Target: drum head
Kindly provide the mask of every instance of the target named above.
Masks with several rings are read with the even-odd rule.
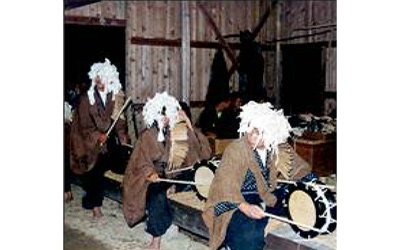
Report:
[[[196,193],[197,197],[201,200],[205,200],[208,198],[208,194],[210,186],[213,180],[215,174],[216,166],[211,162],[206,162],[204,161],[200,163],[195,165],[194,168],[193,181],[197,183],[204,184],[206,185],[194,185],[193,188]]]
[[[300,182],[295,185],[290,185],[288,195],[284,201],[288,218],[293,221],[301,224],[328,232],[333,232],[336,227],[336,201],[331,191],[325,188],[315,188]],[[293,230],[300,236],[307,239],[312,238],[320,234],[320,233],[314,230],[307,228],[290,224]]]
[[[316,208],[311,197],[305,192],[301,190],[295,190],[291,195],[288,206],[290,216],[291,216],[292,220],[310,227],[313,227],[316,223]],[[301,230],[306,231],[311,230],[304,227],[299,227]]]

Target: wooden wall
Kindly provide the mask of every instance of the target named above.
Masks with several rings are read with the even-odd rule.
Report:
[[[96,3],[65,11],[66,23],[75,23],[100,25],[102,19],[106,19],[106,25],[126,26],[126,79],[119,79],[126,82],[127,94],[132,96],[134,103],[143,103],[157,92],[166,91],[181,100],[181,49],[179,45],[145,45],[137,40],[152,39],[175,41],[181,38],[181,1],[102,1]],[[279,88],[281,83],[279,76],[281,71],[279,58],[276,49],[276,39],[305,35],[326,30],[332,31],[313,37],[299,38],[280,42],[280,44],[289,44],[336,41],[336,31],[331,29],[304,30],[298,31],[294,29],[329,23],[336,23],[336,1],[279,1],[279,9],[273,8],[267,21],[260,32],[256,40],[265,45],[269,45],[263,52],[265,65],[264,76],[265,87],[270,97],[274,97],[277,93],[274,88]],[[257,0],[255,1],[202,1],[206,9],[211,15],[222,35],[235,34],[246,29],[252,30],[257,24],[269,5],[271,1]],[[197,48],[191,47],[191,89],[190,101],[204,101],[209,81],[211,65],[216,48]],[[198,1],[188,1],[189,8],[191,41],[210,42],[217,42],[216,35],[197,6]],[[331,48],[325,45],[323,58],[326,71],[326,83],[325,92],[336,92],[336,48]],[[238,74],[236,73],[231,77],[230,84],[232,89],[237,89],[238,83]],[[132,117],[128,114],[129,127],[131,138],[134,139],[133,132]],[[141,115],[136,116],[140,132],[144,126]],[[193,108],[193,117],[195,121],[201,109]],[[239,43],[239,38],[229,38],[226,42]],[[232,63],[225,52],[228,70]],[[335,100],[327,100],[326,107]],[[239,50],[234,50],[235,55],[238,56]],[[280,26],[279,32],[277,28],[278,22]]]
[[[280,3],[281,7],[280,20],[281,27],[280,38],[284,38],[303,35],[320,32],[328,32],[322,34],[310,37],[300,38],[288,41],[284,41],[283,43],[305,43],[336,40],[336,35],[335,28],[332,33],[329,28],[298,30],[295,29],[332,23],[336,24],[336,1],[319,1],[281,1]]]
[[[72,17],[90,17],[122,19],[126,22],[126,79],[120,79],[127,82],[128,93],[132,95],[134,102],[145,102],[147,98],[152,96],[157,92],[166,90],[177,98],[181,98],[181,50],[179,46],[147,45],[132,42],[132,38],[162,39],[175,40],[181,38],[181,5],[179,1],[104,1],[66,11],[64,15]],[[256,40],[264,44],[271,45],[269,50],[263,52],[265,64],[265,86],[270,94],[275,87],[280,85],[275,76],[277,71],[275,44],[274,39],[309,34],[322,29],[297,31],[293,29],[309,26],[330,23],[336,23],[336,1],[279,1],[280,13],[273,8],[270,17],[263,27]],[[242,30],[254,28],[270,3],[269,1],[258,0],[256,1],[203,1],[202,3],[211,15],[217,26],[223,35],[237,33]],[[191,47],[191,101],[204,101],[209,81],[211,63],[216,50],[212,48],[195,48]],[[199,1],[189,1],[190,24],[191,40],[217,42],[215,34],[201,12],[196,6]],[[336,91],[335,67],[330,65],[336,65],[335,57],[327,57],[332,54],[325,49],[326,54],[325,58],[329,63],[327,75],[327,90]],[[282,44],[304,43],[336,40],[336,31],[312,37],[302,38],[282,42]],[[238,82],[238,73],[231,77],[231,84],[232,88],[236,87]],[[281,27],[279,34],[276,29],[277,19],[280,23]],[[231,62],[225,53],[225,58],[229,70]],[[230,38],[227,42],[239,42],[239,38]],[[239,51],[235,50],[237,56]]]
[[[127,81],[131,86],[130,90],[135,101],[144,102],[149,97],[153,96],[155,92],[164,90],[181,99],[181,47],[161,46],[156,46],[132,44],[127,40],[127,65],[131,65],[127,69]],[[165,39],[181,39],[181,4],[177,1],[133,1],[127,3],[127,39],[131,37],[140,37],[150,39],[158,38]],[[254,28],[265,10],[266,4],[259,5],[259,1],[205,1],[203,3],[223,35],[237,33],[241,30]],[[211,48],[195,48],[191,47],[191,101],[204,101],[209,81],[211,64],[216,50]],[[191,41],[202,41],[217,42],[216,35],[207,22],[203,13],[196,7],[197,2],[189,1]],[[258,37],[260,41],[265,39],[266,25]],[[237,73],[231,80],[233,87],[238,79]],[[228,69],[231,65],[231,62],[225,53]],[[238,42],[238,39],[229,39],[228,42]],[[239,9],[244,11],[237,11]]]

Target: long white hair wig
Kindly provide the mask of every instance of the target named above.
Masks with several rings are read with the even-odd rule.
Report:
[[[101,82],[105,84],[105,92],[108,93],[113,92],[113,101],[116,95],[120,90],[122,88],[121,84],[119,80],[119,74],[117,70],[116,66],[112,65],[108,59],[106,58],[104,63],[99,62],[92,65],[89,74],[88,72],[89,77],[92,81],[91,86],[88,91],[88,95],[91,106],[95,103],[94,94],[94,89],[96,85],[96,81],[95,80],[98,75]]]
[[[172,96],[168,95],[167,91],[162,93],[156,93],[155,96],[147,101],[143,108],[143,112],[142,113],[147,127],[151,127],[156,120],[159,130],[160,128],[159,141],[163,141],[161,128],[163,120],[165,116],[169,118],[169,125],[171,128],[175,126],[177,121],[178,116],[178,112],[181,108],[178,101]]]
[[[260,134],[258,140],[257,145],[259,141],[263,140],[265,148],[274,152],[278,150],[278,144],[286,142],[289,136],[292,129],[288,121],[284,115],[282,110],[275,110],[270,103],[258,103],[251,101],[245,105],[241,106],[242,111],[239,115],[240,120],[241,119],[239,131],[241,138],[246,132],[249,133],[255,128],[257,128]]]

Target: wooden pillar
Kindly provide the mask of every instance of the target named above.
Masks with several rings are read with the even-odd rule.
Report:
[[[308,6],[308,11],[307,20],[308,32],[307,32],[309,36],[308,39],[308,43],[312,43],[313,39],[312,35],[311,37],[312,31],[311,31],[313,24],[312,22],[313,18],[313,1],[309,1],[307,2]]]
[[[274,86],[275,106],[276,108],[280,108],[281,104],[281,95],[280,91],[281,87],[281,42],[277,41],[279,42],[276,42],[275,53],[275,82]],[[276,29],[276,39],[278,40],[280,39],[281,27],[281,22],[280,18],[281,12],[281,2],[278,1],[276,5],[276,23],[275,21]]]
[[[182,48],[181,52],[182,64],[181,81],[182,85],[181,92],[182,101],[190,105],[190,60],[191,62],[190,55],[190,22],[188,6],[188,1],[181,1],[181,12],[182,44]]]

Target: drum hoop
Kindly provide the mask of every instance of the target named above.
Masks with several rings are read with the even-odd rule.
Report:
[[[197,170],[201,167],[206,167],[210,169],[214,174],[215,176],[215,172],[217,168],[217,166],[209,160],[210,161],[203,161],[194,165],[193,171],[193,175],[192,179],[194,182]],[[195,192],[196,192],[196,196],[201,200],[207,200],[207,197],[204,196],[200,193],[198,188],[197,185],[193,185],[192,187]]]
[[[288,188],[289,190],[285,201],[287,214],[290,220],[292,220],[289,210],[289,202],[291,194],[296,190],[300,190],[304,192],[310,196],[313,201],[316,211],[316,221],[313,227],[319,228],[323,231],[328,231],[328,229],[334,230],[336,226],[336,216],[332,216],[332,211],[336,206],[333,195],[331,195],[330,190],[321,188],[318,186],[311,186],[304,183],[299,182],[295,184],[297,185],[292,185]],[[314,231],[305,231],[294,225],[291,225],[294,230],[301,236],[305,238],[310,238],[314,237],[319,234]],[[327,193],[329,197],[325,197]]]

